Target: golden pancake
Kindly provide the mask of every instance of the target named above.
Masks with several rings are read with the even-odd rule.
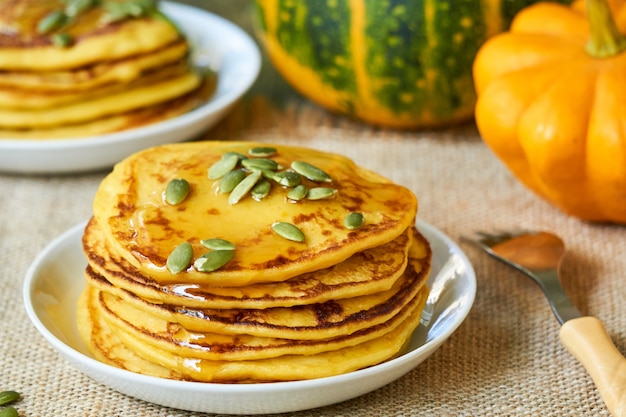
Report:
[[[130,83],[121,83],[111,84],[85,91],[67,91],[59,92],[24,90],[0,87],[0,115],[5,111],[23,111],[27,114],[38,114],[40,110],[60,112],[63,107],[73,104],[81,106],[85,103],[89,106],[96,104],[89,104],[90,101],[97,103],[95,99],[104,98],[108,96],[117,97],[120,92],[131,91],[135,89],[155,86],[157,89],[160,82],[183,76],[189,72],[189,67],[185,61],[181,61],[165,66],[144,74],[141,78]],[[36,126],[37,122],[30,124]],[[183,95],[186,91],[177,95]],[[31,110],[38,113],[30,113]]]
[[[406,268],[409,245],[416,241],[412,248],[413,256],[419,259],[426,258],[429,254],[428,244],[421,235],[413,236],[412,228],[392,241],[380,246],[356,253],[346,260],[328,268],[305,274],[280,282],[261,283],[235,288],[222,286],[218,287],[196,283],[177,282],[163,285],[159,284],[124,260],[113,256],[102,238],[102,234],[93,218],[86,227],[83,238],[83,249],[90,263],[85,275],[90,285],[95,286],[104,291],[124,290],[155,303],[181,305],[191,308],[240,309],[283,307],[306,304],[321,303],[326,301],[359,296],[389,290]]]
[[[302,180],[308,188],[332,188],[332,197],[320,200],[305,199],[297,202],[287,197],[290,189],[275,184],[269,194],[259,202],[247,195],[233,203],[232,194],[219,192],[220,180],[208,178],[207,171],[228,152],[247,153],[250,148],[267,146],[261,143],[210,141],[159,146],[137,153],[120,162],[102,182],[94,198],[93,212],[111,251],[159,283],[196,282],[219,286],[242,286],[260,282],[275,282],[329,267],[343,261],[358,252],[390,242],[414,224],[418,201],[411,191],[355,164],[347,158],[324,152],[288,146],[277,146],[277,153],[271,160],[284,167],[283,172],[296,161],[311,164],[329,175],[331,182]],[[191,243],[196,260],[206,252],[200,241],[220,237],[236,244],[233,260],[213,272],[200,272],[197,267],[190,267],[177,275],[166,268],[167,258],[176,246],[184,242]],[[191,185],[190,195],[180,204],[172,205],[165,202],[164,193],[169,181],[182,177]],[[292,241],[281,236],[271,228],[276,223],[296,225],[305,236],[304,242]],[[344,226],[345,218],[352,212],[361,212],[366,223],[356,231]]]
[[[380,337],[393,330],[409,317],[415,305],[422,300],[418,295],[398,313],[389,320],[356,332],[329,339],[312,340],[282,339],[278,337],[261,337],[247,334],[233,335],[192,331],[178,324],[172,323],[153,317],[142,317],[141,325],[137,326],[133,320],[138,317],[132,314],[125,316],[119,315],[127,311],[122,300],[103,293],[99,293],[100,313],[116,334],[120,335],[124,333],[158,350],[164,350],[181,356],[218,361],[256,360],[288,355],[311,355],[357,345]]]
[[[124,369],[134,372],[163,378],[176,379],[182,379],[181,375],[143,359],[132,352],[112,333],[108,325],[102,319],[97,309],[92,308],[94,291],[88,289],[79,296],[77,304],[77,322],[79,334],[82,339],[86,344],[89,351],[97,360]]]
[[[206,77],[194,70],[188,59],[189,43],[175,25],[159,11],[157,0],[134,2],[116,0],[73,2],[58,0],[8,0],[0,3],[0,138],[15,139],[69,138],[94,136],[129,129],[173,117],[197,107],[207,95],[207,84],[213,85],[214,77]]]
[[[0,87],[39,92],[73,92],[89,90],[112,84],[125,84],[136,80],[151,70],[177,62],[184,61],[189,48],[186,39],[180,39],[157,51],[113,61],[107,61],[90,66],[62,71],[46,71],[42,72],[24,71],[19,72],[13,71],[0,71]]]
[[[327,301],[323,303],[304,304],[293,307],[282,307],[259,309],[204,309],[173,305],[150,303],[126,291],[116,291],[114,286],[99,285],[105,292],[101,302],[111,315],[116,315],[140,327],[142,317],[149,318],[149,325],[142,330],[147,333],[156,331],[156,321],[162,322],[160,328],[169,329],[169,324],[179,324],[189,331],[206,332],[234,335],[249,335],[287,339],[314,340],[334,338],[358,332],[366,328],[388,322],[414,298],[417,292],[425,282],[430,268],[430,253],[422,259],[414,256],[422,250],[417,249],[410,252],[410,266],[405,269],[404,276],[400,279],[388,290],[360,296]],[[116,307],[110,307],[117,301]]]
[[[73,102],[66,105],[51,108],[30,110],[15,110],[0,108],[0,126],[15,129],[32,129],[53,127],[90,121],[104,117],[136,110],[173,99],[195,90],[201,85],[202,77],[191,71],[169,79],[165,79],[148,85],[140,85],[134,88],[117,92],[112,94],[78,102]]]
[[[407,318],[388,332],[377,338],[356,345],[310,355],[288,354],[271,358],[244,360],[214,360],[185,356],[145,343],[144,339],[127,332],[117,332],[110,327],[94,305],[97,301],[97,291],[86,291],[81,297],[81,308],[78,315],[79,327],[82,336],[95,356],[103,362],[144,374],[174,379],[185,379],[207,382],[239,383],[300,380],[324,377],[349,372],[380,363],[397,355],[406,344],[415,328],[419,325],[420,315],[426,300],[428,291],[426,286],[408,307],[406,314]]]
[[[177,29],[166,19],[161,18],[159,14],[151,13],[141,18],[125,19],[111,23],[106,23],[106,10],[99,6],[90,8],[70,20],[62,29],[62,33],[72,38],[73,43],[71,47],[60,47],[54,44],[53,34],[61,33],[58,29],[49,33],[40,33],[38,27],[42,20],[54,12],[64,11],[65,3],[58,0],[5,0],[0,3],[0,68],[14,70],[52,71],[77,68],[105,61],[111,61],[155,51],[181,38]]]
[[[166,120],[192,110],[196,108],[207,100],[215,91],[215,77],[206,77],[199,88],[184,95],[164,102],[137,110],[98,119],[82,123],[47,128],[14,130],[8,129],[0,129],[0,139],[64,139],[81,138],[126,130]]]

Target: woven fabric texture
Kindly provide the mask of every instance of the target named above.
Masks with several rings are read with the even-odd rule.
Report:
[[[559,326],[539,288],[530,280],[460,240],[460,236],[478,230],[517,228],[549,230],[561,235],[568,247],[562,268],[563,287],[583,313],[600,317],[620,352],[626,352],[626,226],[591,224],[569,217],[521,186],[485,146],[472,123],[440,130],[407,132],[379,129],[330,114],[292,93],[278,106],[264,96],[273,85],[253,90],[221,124],[200,139],[237,139],[305,146],[340,153],[414,191],[419,199],[419,219],[432,224],[461,245],[476,271],[478,290],[472,310],[461,326],[431,357],[397,381],[361,397],[319,409],[283,414],[296,417],[345,416],[539,416],[550,417],[609,416],[596,388],[582,366],[561,346],[558,337]],[[60,233],[91,216],[91,200],[106,171],[71,175],[36,176],[0,174],[0,390],[18,390],[23,398],[15,405],[21,416],[117,417],[190,417],[202,414],[161,407],[122,395],[96,382],[70,365],[38,332],[27,317],[22,300],[23,277],[35,257]]]

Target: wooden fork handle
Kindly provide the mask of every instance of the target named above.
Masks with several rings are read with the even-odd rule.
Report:
[[[613,417],[626,417],[626,360],[614,345],[600,320],[594,317],[588,316],[569,320],[562,325],[559,335],[563,345],[584,367],[590,375],[606,405]]]

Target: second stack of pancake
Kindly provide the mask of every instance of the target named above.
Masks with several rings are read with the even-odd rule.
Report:
[[[243,142],[200,142],[156,147],[123,160],[101,184],[94,201],[94,215],[85,230],[83,244],[89,263],[86,271],[87,287],[78,305],[79,328],[90,350],[98,360],[140,373],[174,379],[239,383],[298,380],[335,375],[378,364],[402,352],[418,324],[428,291],[425,283],[430,269],[431,247],[414,225],[418,202],[410,191],[352,163],[344,157],[308,149]],[[259,164],[241,165],[244,158],[276,161],[276,169],[263,171],[255,186],[268,179],[270,191],[262,197],[252,189],[235,202],[229,199],[233,192],[220,189],[221,178],[212,178],[206,172],[232,154],[241,159],[232,170],[239,170],[249,179]],[[173,249],[185,241],[192,245],[194,261],[211,251],[200,243],[209,237],[234,243],[234,257],[220,268],[206,273],[199,270],[193,260],[180,272],[173,273],[166,265]],[[290,197],[295,184],[281,185],[279,172],[294,172],[293,161],[305,161],[329,175],[327,180],[301,178],[311,197],[296,200]],[[170,181],[183,178],[190,186],[188,195],[181,203],[169,204],[164,193]],[[294,224],[304,233],[301,241],[291,240],[271,229],[276,222]],[[364,223],[359,227],[347,226],[343,220],[352,213],[361,213]],[[316,200],[312,189],[333,189],[332,194]],[[256,156],[259,150],[272,150],[271,156]]]
[[[160,11],[156,0],[122,1],[108,0],[102,1],[17,0],[0,3],[0,138],[33,139],[84,137],[128,129],[172,117],[194,108],[211,94],[213,80],[194,70],[189,59],[190,45],[178,28]],[[77,10],[75,5],[85,5]]]

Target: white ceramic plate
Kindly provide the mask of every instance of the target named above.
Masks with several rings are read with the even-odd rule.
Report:
[[[189,140],[212,127],[225,116],[235,103],[251,86],[257,77],[261,66],[261,55],[256,43],[240,28],[228,21],[209,12],[190,6],[163,1],[162,9],[185,32],[193,47],[193,56],[195,60],[217,72],[218,82],[216,92],[203,106],[173,119],[129,130],[108,134],[81,138],[46,140],[0,139],[0,171],[6,172],[38,174],[49,173],[70,173],[108,168],[130,154],[145,148],[162,144]]]
[[[50,343],[76,367],[97,381],[117,391],[149,402],[180,409],[210,413],[243,414],[265,414],[296,411],[324,406],[353,398],[381,387],[404,375],[432,354],[457,328],[469,313],[475,297],[476,283],[473,268],[464,254],[456,244],[433,226],[418,221],[417,226],[431,244],[433,251],[432,273],[429,282],[431,289],[421,324],[414,333],[408,352],[390,361],[365,369],[338,376],[302,381],[256,384],[222,384],[176,381],[141,375],[106,365],[92,358],[77,333],[75,307],[78,296],[84,287],[83,274],[86,262],[81,250],[81,240],[84,224],[77,225],[56,239],[37,257],[27,273],[23,293],[26,310],[34,325]]]

